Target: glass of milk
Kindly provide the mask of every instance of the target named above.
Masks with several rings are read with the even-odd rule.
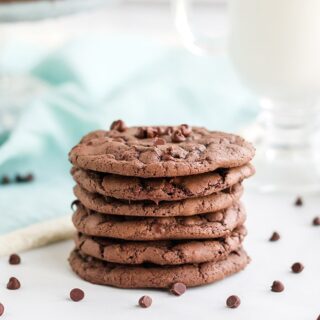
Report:
[[[190,16],[197,5],[197,1],[175,0],[175,20],[177,28],[185,45],[193,52],[203,54],[214,54],[226,50],[240,79],[261,98],[261,114],[259,118],[260,128],[262,132],[261,139],[256,141],[257,153],[255,161],[257,172],[256,177],[252,180],[256,187],[263,191],[291,191],[299,193],[312,192],[320,190],[319,154],[317,150],[317,129],[319,109],[318,100],[320,93],[320,0],[228,0],[228,32],[224,44],[217,40],[203,35],[195,34],[193,25],[190,21]]]

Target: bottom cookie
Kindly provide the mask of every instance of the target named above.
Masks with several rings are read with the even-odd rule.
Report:
[[[188,264],[177,266],[167,266],[141,265],[137,266],[116,264],[103,261],[84,255],[81,251],[77,250],[72,251],[69,260],[71,267],[75,273],[85,280],[95,284],[106,285],[122,288],[168,288],[173,284],[177,282],[182,282],[188,287],[203,285],[215,282],[240,271],[246,267],[250,260],[245,251],[241,250],[230,253],[227,259],[219,262],[206,262],[199,264]]]

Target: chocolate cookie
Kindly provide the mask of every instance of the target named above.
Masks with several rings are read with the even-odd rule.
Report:
[[[206,196],[230,187],[235,184],[240,182],[244,179],[249,177],[255,173],[254,167],[249,163],[240,167],[225,169],[219,169],[215,171],[197,175],[169,178],[150,178],[148,179],[136,177],[132,177],[101,173],[96,172],[73,167],[71,173],[75,181],[84,189],[92,193],[98,193],[105,196],[113,197],[118,199],[135,200],[151,200],[155,202],[164,201],[175,201],[190,198]]]
[[[178,201],[162,202],[159,205],[151,201],[124,201],[113,198],[103,196],[97,193],[91,193],[82,188],[78,185],[74,187],[74,193],[84,206],[90,209],[98,212],[117,215],[153,217],[178,216],[187,216],[210,212],[217,211],[229,207],[241,197],[243,190],[242,184],[237,184],[225,190],[207,196],[196,198],[192,198]]]
[[[211,239],[215,238],[228,237],[234,229],[240,226],[245,222],[246,216],[244,208],[241,204],[236,204],[224,210],[200,215],[196,215],[189,217],[180,217],[150,218],[123,216],[101,214],[87,209],[78,203],[77,209],[73,216],[73,222],[77,230],[85,234],[93,236],[115,238],[120,239],[145,241],[149,240],[182,239]]]
[[[232,252],[225,261],[213,262],[206,262],[198,264],[187,264],[176,266],[136,265],[138,266],[116,264],[100,260],[84,255],[81,251],[75,250],[71,254],[69,260],[72,269],[76,273],[83,279],[95,284],[106,285],[122,288],[168,288],[177,282],[182,282],[188,287],[198,286],[211,283],[222,279],[244,269],[250,260],[245,251],[241,250]]]
[[[106,261],[122,264],[136,264],[151,263],[159,265],[175,265],[191,263],[200,263],[210,261],[218,261],[225,260],[231,252],[239,249],[246,234],[246,229],[242,226],[233,231],[230,237],[211,240],[171,241],[173,240],[163,241],[126,241],[113,239],[109,238],[93,237],[78,233],[76,234],[75,239],[76,247],[87,255]]]
[[[204,128],[183,126],[176,127],[135,127],[127,128],[123,125],[113,125],[111,131],[95,131],[88,134],[69,152],[69,159],[74,166],[95,171],[111,173],[120,175],[144,177],[171,177],[191,175],[213,171],[219,168],[239,167],[251,161],[255,152],[254,147],[239,136],[220,132],[209,131]]]

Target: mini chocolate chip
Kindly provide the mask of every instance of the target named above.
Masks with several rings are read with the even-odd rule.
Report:
[[[11,277],[9,280],[8,284],[7,282],[7,289],[11,290],[15,290],[20,288],[21,285],[18,279],[14,277]]]
[[[146,137],[146,128],[144,127],[139,127],[137,130],[137,134],[136,132],[135,137],[137,137],[139,139],[145,139]]]
[[[70,298],[71,300],[76,302],[81,301],[84,297],[85,296],[84,291],[78,288],[75,288],[70,291]]]
[[[164,139],[160,138],[156,138],[154,141],[154,145],[156,146],[161,145],[165,145],[166,143],[166,141]]]
[[[316,226],[320,226],[320,217],[315,217],[312,222],[313,225]]]
[[[294,263],[291,267],[293,273],[298,273],[302,272],[304,268],[303,264],[299,263],[301,262],[298,262]]]
[[[3,304],[1,302],[0,305],[0,315],[1,317],[4,313],[5,309]]]
[[[2,185],[6,185],[10,183],[10,178],[8,176],[4,175],[1,180],[1,183]]]
[[[177,143],[182,142],[186,140],[186,137],[182,134],[181,130],[175,130],[172,135],[172,142],[173,142]]]
[[[280,238],[280,234],[277,232],[273,232],[273,233],[269,240],[270,241],[275,242],[273,241],[278,241]]]
[[[127,128],[125,123],[123,123],[125,122],[121,120],[117,120],[113,122],[112,123],[110,127],[111,130],[115,130],[120,132],[124,132]]]
[[[190,135],[192,131],[191,127],[190,126],[186,124],[182,124],[181,126],[180,124],[180,129],[183,135],[186,137],[190,136]]]
[[[75,205],[77,207],[80,203],[81,202],[77,199],[75,200],[71,203],[71,210],[75,211],[74,210]]]
[[[170,292],[175,295],[178,296],[180,296],[184,294],[185,293],[187,289],[185,284],[180,282],[176,282],[178,283],[174,283],[170,289]]]
[[[294,206],[302,206],[303,205],[303,201],[301,197],[297,197],[294,204],[296,205]]]
[[[17,265],[20,264],[21,260],[19,255],[15,254],[11,254],[9,258],[9,264],[13,265]]]
[[[152,302],[152,298],[146,295],[144,296],[143,296],[139,299],[139,303],[140,307],[145,308],[147,308],[151,306]]]
[[[34,180],[34,178],[33,174],[30,173],[26,175],[22,175],[20,174],[16,175],[15,180],[17,183],[21,183],[30,182]]]
[[[235,308],[239,307],[239,306],[241,302],[239,297],[235,295],[231,295],[231,297],[230,295],[226,301],[226,303],[227,307],[231,308]]]
[[[271,291],[279,293],[280,292],[284,291],[284,284],[283,286],[282,282],[278,281],[274,281],[271,287]]]

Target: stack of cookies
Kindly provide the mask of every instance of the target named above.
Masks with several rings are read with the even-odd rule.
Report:
[[[95,131],[88,134],[70,151],[69,158],[73,166],[71,172],[76,184],[74,191],[76,198],[73,222],[77,230],[75,242],[76,246],[69,259],[72,269],[82,278],[93,283],[126,288],[169,288],[177,282],[182,283],[189,287],[211,283],[233,274],[245,268],[250,260],[241,246],[246,233],[244,225],[246,216],[244,208],[240,201],[243,190],[242,181],[254,174],[254,169],[250,162],[254,155],[254,147],[239,136],[225,133],[209,131],[203,128],[182,125],[175,127],[127,127],[122,120],[113,122],[109,131]]]

